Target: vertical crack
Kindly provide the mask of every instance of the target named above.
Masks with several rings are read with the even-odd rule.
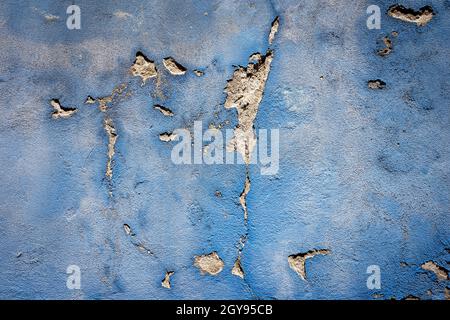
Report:
[[[240,196],[239,200],[244,212],[244,221],[245,225],[247,225],[248,219],[248,212],[247,203],[246,199],[248,194],[250,191],[251,184],[249,174],[248,168],[247,167],[246,177],[244,185],[244,188]]]
[[[233,76],[228,82],[225,88],[225,92],[227,95],[224,107],[227,109],[235,108],[237,111],[238,123],[234,130],[234,134],[226,149],[236,151],[242,155],[246,166],[246,175],[243,190],[239,196],[239,200],[244,212],[244,226],[245,230],[244,234],[240,236],[238,247],[238,254],[231,272],[234,275],[244,278],[245,273],[241,263],[243,249],[248,239],[248,216],[247,196],[250,191],[251,185],[249,170],[249,165],[251,162],[251,155],[253,150],[256,145],[256,137],[254,127],[254,123],[264,92],[267,79],[270,71],[273,58],[273,51],[268,47],[265,55],[258,53],[252,54],[246,67],[240,66],[234,71]],[[272,23],[268,38],[268,42],[270,46],[274,40],[279,27],[280,21],[277,16]]]
[[[117,141],[118,136],[112,120],[110,117],[106,117],[104,121],[104,128],[108,138],[108,153],[107,151],[108,159],[106,168],[106,172],[105,174],[108,180],[111,180],[113,175],[113,158],[115,154],[115,145]]]

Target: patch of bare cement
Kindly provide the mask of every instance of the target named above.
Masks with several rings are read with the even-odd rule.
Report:
[[[155,104],[153,108],[156,110],[160,111],[164,116],[168,116],[170,117],[174,116],[174,113],[168,108],[158,104]]]
[[[377,53],[379,54],[377,55],[383,56],[383,57],[388,55],[392,52],[393,48],[392,40],[387,36],[386,35],[383,39],[383,42],[385,46],[385,48],[379,49]]]
[[[104,128],[107,134],[108,138],[108,158],[106,170],[106,174],[105,174],[108,179],[111,180],[113,175],[112,165],[113,159],[115,152],[115,146],[117,139],[118,136],[115,128],[111,118],[106,118],[104,122]]]
[[[60,20],[60,17],[56,15],[46,12],[35,7],[33,7],[32,10],[43,16],[46,22],[50,23],[55,22]]]
[[[440,280],[447,280],[449,279],[448,272],[445,268],[440,266],[433,261],[427,261],[427,262],[421,265],[422,269],[433,272],[437,277]]]
[[[131,66],[130,71],[131,72],[133,76],[137,76],[141,77],[142,81],[143,86],[144,85],[148,79],[152,78],[157,76],[157,71],[155,63],[151,60],[146,57],[142,52],[137,52],[134,64]]]
[[[278,32],[279,24],[279,17],[276,17],[272,23],[272,24],[268,39],[270,45],[271,44],[275,38],[276,33]]]
[[[162,286],[163,287],[169,289],[171,288],[170,278],[174,273],[174,271],[167,271],[163,280],[161,284]]]
[[[250,191],[251,184],[250,179],[248,174],[247,172],[246,179],[244,184],[244,188],[239,198],[240,203],[244,211],[244,219],[245,223],[247,222],[248,218],[248,210],[246,200],[247,195]]]
[[[106,111],[111,105],[112,104],[121,98],[125,97],[129,97],[131,95],[131,91],[126,91],[127,87],[127,83],[122,83],[113,88],[113,89],[110,95],[105,97],[93,98],[92,96],[88,96],[85,101],[85,104],[93,104],[98,103],[98,107],[102,112],[106,112]]]
[[[197,70],[193,70],[194,74],[198,77],[200,77],[204,75],[204,72],[200,70],[196,69]]]
[[[94,104],[96,103],[96,99],[91,96],[88,96],[85,101],[85,104]]]
[[[318,250],[311,250],[305,253],[299,253],[294,255],[290,255],[288,258],[288,262],[291,269],[295,271],[300,277],[301,279],[306,280],[306,266],[305,264],[306,260],[312,258],[317,255],[328,255],[331,251],[327,249],[320,249]]]
[[[368,83],[368,88],[371,89],[376,90],[380,89],[384,89],[386,87],[386,83],[383,81],[379,79],[375,79],[377,80],[369,80]]]
[[[134,234],[131,228],[128,224],[124,224],[123,227],[126,234],[126,235],[131,236],[135,235]]]
[[[273,53],[269,50],[264,56],[258,53],[251,55],[249,64],[245,67],[240,66],[234,71],[232,79],[228,80],[227,86],[225,88],[225,92],[227,96],[224,106],[227,109],[236,108],[238,113],[238,124],[235,129],[235,134],[233,138],[230,142],[234,150],[237,150],[243,157],[245,163],[249,164],[252,151],[256,143],[256,139],[254,135],[253,124],[257,114],[260,103],[262,99],[266,83],[270,70],[271,63],[273,59]]]
[[[260,53],[252,54],[246,67],[240,66],[235,70],[232,77],[228,82],[224,90],[227,95],[224,105],[226,109],[236,108],[238,115],[238,124],[235,128],[233,137],[226,149],[236,150],[241,154],[246,164],[250,163],[251,154],[256,144],[256,139],[253,126],[260,104],[262,100],[266,83],[270,70],[273,57],[273,52],[269,49],[264,56]],[[279,27],[279,19],[277,16],[273,21],[269,37],[270,44],[274,39]]]
[[[410,294],[410,295],[407,296],[402,299],[402,300],[406,300],[415,301],[420,300],[420,298],[416,296]]]
[[[187,69],[176,61],[175,60],[175,59],[171,57],[168,57],[163,59],[163,63],[166,69],[173,75],[183,75],[185,74]]]
[[[414,23],[418,26],[424,26],[430,22],[434,16],[434,12],[431,6],[422,7],[418,12],[413,9],[407,8],[401,5],[396,4],[390,7],[388,11],[388,15],[396,19],[406,22]]]
[[[113,13],[113,14],[116,18],[120,19],[124,19],[133,17],[133,15],[127,12],[120,10],[118,10]]]
[[[177,138],[177,134],[165,132],[166,133],[162,133],[159,135],[159,139],[164,142],[169,142],[173,141]]]
[[[45,14],[44,17],[47,22],[55,22],[61,19],[59,18],[61,17],[51,14]]]
[[[243,279],[245,274],[244,273],[241,263],[240,258],[239,256],[236,260],[232,269],[232,274],[237,276]]]
[[[224,262],[220,258],[217,253],[218,252],[211,252],[213,253],[197,256],[194,257],[194,266],[195,266],[200,270],[201,274],[205,274],[216,275],[220,273],[223,269],[224,265]]]
[[[76,108],[64,107],[61,105],[58,99],[51,99],[50,103],[54,110],[52,114],[52,118],[54,119],[63,118],[67,118],[71,116],[78,111],[77,110]]]

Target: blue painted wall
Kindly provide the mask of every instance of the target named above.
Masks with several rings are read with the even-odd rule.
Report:
[[[419,266],[430,259],[447,269],[450,258],[450,187],[450,1],[401,1],[403,5],[418,8],[431,4],[437,15],[423,28],[391,18],[385,14],[392,1],[230,1],[75,1],[81,9],[81,30],[68,30],[66,9],[73,1],[1,1],[0,7],[0,299],[342,299],[403,298],[411,294],[423,299],[443,299],[447,283]],[[254,127],[280,129],[280,168],[277,176],[261,176],[258,166],[250,166],[251,190],[247,198],[249,213],[249,238],[243,252],[242,264],[246,274],[245,281],[231,274],[240,235],[245,231],[239,198],[245,179],[244,165],[174,165],[169,158],[173,144],[160,142],[158,134],[178,128],[191,128],[196,119],[205,126],[229,120],[228,129],[237,123],[235,110],[225,110],[223,90],[236,65],[245,65],[253,52],[265,52],[271,21],[279,15],[281,25],[273,46],[275,57]],[[130,96],[119,101],[108,110],[118,133],[112,183],[104,179],[107,156],[107,137],[103,128],[104,114],[94,106],[82,104],[87,96],[107,96],[117,84],[127,83]],[[163,72],[160,88],[164,96],[158,95],[155,81],[151,80],[144,86],[127,72],[138,50],[157,62],[162,73],[162,58],[172,56],[190,70],[185,76],[175,77]],[[317,248],[331,249],[330,255],[314,257],[307,262],[307,281],[303,281],[288,267],[287,256]],[[193,256],[216,251],[226,264],[219,276],[203,276],[193,265]],[[69,119],[52,120],[50,100],[57,97],[64,106],[77,106],[78,112]],[[377,3],[383,11],[380,31],[366,28],[366,7]],[[376,264],[381,268],[382,289],[370,291],[366,286],[366,267]],[[73,264],[81,267],[81,290],[66,289],[66,267]],[[394,51],[384,58],[375,54],[386,34],[392,38]],[[175,112],[174,118],[165,118],[151,107],[159,102]],[[384,90],[368,90],[366,81],[380,78],[388,84]],[[175,270],[170,291],[160,285],[166,270]],[[153,250],[155,255],[146,255],[133,244],[134,240]],[[123,230],[126,222],[136,235],[133,241]],[[205,71],[204,77],[196,77],[191,71],[197,68]]]

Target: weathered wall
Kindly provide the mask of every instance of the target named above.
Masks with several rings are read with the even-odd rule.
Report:
[[[450,1],[426,0],[399,2],[415,9],[431,4],[436,14],[430,23],[421,27],[389,17],[385,11],[396,2],[359,0],[273,1],[75,1],[81,8],[81,30],[69,30],[66,26],[66,9],[73,1],[7,1],[0,2],[0,298],[167,299],[280,299],[403,298],[410,295],[425,299],[443,299],[448,280],[439,280],[435,274],[420,267],[429,260],[447,269],[450,258],[449,180],[450,154]],[[248,213],[247,228],[239,199],[246,177],[245,165],[174,165],[170,159],[173,143],[160,141],[159,134],[179,128],[191,129],[195,120],[231,128],[237,124],[236,109],[225,109],[225,86],[237,65],[247,66],[249,55],[269,49],[267,38],[274,17],[280,17],[280,28],[271,46],[274,56],[254,128],[280,128],[280,171],[274,176],[261,175],[258,166],[250,165],[251,189],[246,198]],[[138,50],[156,63],[161,76],[142,82],[128,72]],[[215,276],[200,274],[193,257],[216,251],[224,263],[223,270]],[[307,260],[305,281],[289,267],[288,256],[315,249],[330,250]],[[112,119],[117,135],[112,163],[113,177],[104,176],[108,159],[108,136],[103,125],[106,118]],[[366,28],[366,7],[377,3],[383,11],[380,31]],[[66,266],[74,264],[81,267],[81,290],[66,289]],[[370,291],[366,286],[368,265],[380,265],[382,289]],[[83,104],[87,97],[108,97],[122,83],[125,91],[118,92],[104,113],[94,104]],[[76,107],[78,111],[68,118],[52,119],[51,99],[58,99],[63,107]],[[162,59],[171,56],[188,69],[186,75],[172,76],[163,68]],[[230,273],[238,253],[240,236],[249,233],[241,258],[244,280]],[[393,49],[387,57],[378,55],[384,36],[391,38]],[[368,89],[368,80],[382,79],[387,87],[379,90]],[[174,117],[166,117],[152,107],[158,103],[172,109]],[[173,271],[170,290],[160,285],[166,271]],[[192,70],[201,69],[205,74],[198,78]]]

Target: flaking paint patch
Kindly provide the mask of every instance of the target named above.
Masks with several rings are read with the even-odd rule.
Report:
[[[194,74],[198,77],[200,77],[204,75],[204,72],[200,70],[196,69],[197,70],[193,70]]]
[[[430,22],[434,16],[434,12],[431,6],[427,6],[423,7],[417,11],[413,9],[407,8],[401,5],[397,4],[392,6],[388,9],[388,15],[396,19],[406,22],[414,23],[418,26],[424,26]]]
[[[113,173],[112,167],[113,159],[115,152],[115,146],[118,136],[112,120],[111,118],[106,118],[104,121],[104,128],[106,133],[108,137],[108,153],[107,151],[108,159],[106,169],[106,177],[110,180],[112,179]]]
[[[276,17],[272,23],[272,24],[268,39],[270,45],[271,44],[275,38],[276,33],[278,32],[279,24],[279,17]]]
[[[368,88],[371,89],[375,90],[380,89],[384,89],[386,87],[386,83],[383,81],[379,79],[375,79],[377,80],[369,80],[368,83]]]
[[[248,220],[248,210],[246,200],[247,195],[250,191],[251,185],[251,183],[248,172],[246,175],[246,179],[244,184],[244,188],[239,198],[240,203],[244,211],[244,220],[246,224]]]
[[[309,251],[305,253],[300,253],[288,256],[288,261],[290,268],[296,272],[300,277],[301,279],[306,280],[307,275],[306,272],[306,260],[314,257],[317,255],[328,255],[331,251],[327,249],[321,249],[317,250],[315,249]]]
[[[440,266],[433,261],[428,261],[421,265],[421,268],[427,271],[431,271],[432,272],[436,275],[439,280],[447,280],[449,279],[448,274],[448,270],[447,270],[443,267]]]
[[[169,142],[173,141],[177,138],[177,134],[165,132],[159,135],[159,139],[164,142]]]
[[[142,243],[134,243],[134,244],[139,250],[141,252],[145,254],[147,254],[153,256],[154,254],[153,252]]]
[[[272,51],[268,50],[265,56],[259,53],[253,54],[250,58],[247,67],[238,67],[234,72],[232,77],[228,82],[225,88],[225,92],[227,95],[224,107],[227,109],[236,108],[238,113],[238,124],[235,129],[235,133],[233,138],[230,142],[230,146],[241,154],[246,164],[249,164],[252,151],[256,144],[253,126],[264,91],[266,82],[268,78],[273,57]]]
[[[138,52],[137,51],[135,60],[133,65],[131,66],[130,71],[133,76],[137,76],[141,77],[142,81],[142,85],[144,85],[148,79],[152,78],[157,76],[157,69],[155,63],[151,60],[146,57],[142,52]]]
[[[85,101],[85,104],[93,104],[97,103],[100,111],[105,112],[111,105],[112,104],[116,102],[121,98],[125,97],[125,98],[130,96],[131,95],[131,91],[127,91],[127,89],[128,85],[126,83],[122,83],[113,88],[113,89],[110,95],[104,97],[94,98],[92,96],[88,96]]]
[[[135,235],[134,234],[132,231],[131,227],[127,224],[124,224],[123,227],[126,234],[126,235],[131,236]]]
[[[125,19],[133,17],[133,15],[125,11],[119,10],[118,10],[113,13],[113,14],[116,18],[121,19]]]
[[[385,48],[379,49],[377,53],[381,56],[383,57],[388,55],[392,52],[393,48],[392,40],[387,36],[386,35],[383,39],[383,43],[385,46]]]
[[[60,103],[58,99],[51,99],[50,103],[54,110],[52,114],[52,118],[54,119],[71,117],[73,114],[77,112],[76,108],[67,107],[63,107]]]
[[[94,104],[96,103],[96,99],[91,96],[88,96],[85,101],[85,104]]]
[[[61,17],[51,14],[45,14],[44,17],[47,22],[55,22],[61,19],[59,18]]]
[[[197,256],[194,257],[194,266],[196,266],[200,271],[202,275],[206,274],[215,275],[219,274],[223,269],[224,265],[224,263],[222,259],[218,256],[217,252],[211,252],[213,253]]]
[[[408,295],[401,300],[417,301],[421,299],[420,298],[416,296],[410,294]]]
[[[167,271],[164,278],[161,283],[162,287],[169,289],[171,289],[171,285],[170,278],[174,273],[174,271]]]
[[[244,273],[241,263],[241,259],[239,256],[236,260],[232,269],[232,274],[237,276],[243,279],[245,274]]]
[[[43,16],[46,22],[50,22],[49,23],[58,21],[59,19],[60,21],[60,17],[56,15],[46,12],[35,7],[33,7],[32,10]]]
[[[168,108],[158,104],[155,104],[153,107],[154,109],[159,111],[165,116],[171,117],[174,116],[174,113]]]
[[[168,71],[173,75],[183,75],[185,74],[187,69],[176,61],[175,59],[171,57],[168,57],[163,59],[163,64]]]

